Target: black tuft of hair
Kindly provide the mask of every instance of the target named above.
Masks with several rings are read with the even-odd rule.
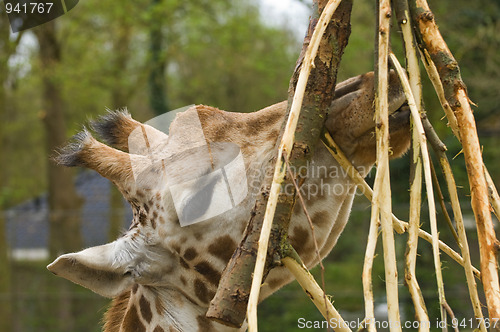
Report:
[[[123,135],[122,130],[125,121],[131,119],[131,115],[126,108],[121,110],[112,111],[108,109],[108,113],[102,116],[95,120],[90,122],[90,125],[92,129],[106,144],[111,145],[119,145],[122,143],[118,138]]]
[[[55,156],[52,158],[57,164],[69,167],[84,166],[86,165],[85,161],[81,157],[81,152],[84,147],[86,143],[92,136],[88,130],[84,127],[82,131],[78,133],[71,138],[71,142],[62,148],[57,151]]]

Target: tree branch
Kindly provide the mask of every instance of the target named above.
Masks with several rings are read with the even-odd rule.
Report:
[[[485,292],[490,319],[498,319],[500,315],[500,288],[498,270],[497,252],[499,245],[493,226],[488,198],[488,191],[484,172],[484,168],[476,126],[467,94],[465,85],[461,78],[459,67],[441,35],[434,20],[434,16],[425,0],[410,0],[410,7],[414,26],[421,48],[425,48],[436,66],[444,91],[444,95],[456,118],[465,158],[471,193],[471,202],[476,221],[480,251],[480,259],[482,280]]]
[[[391,193],[389,173],[389,128],[388,111],[389,107],[388,100],[388,61],[391,6],[389,0],[378,0],[377,15],[375,70],[376,82],[375,107],[376,139],[377,156],[376,160],[377,170],[374,185],[371,220],[372,224],[380,221],[382,232],[382,240],[384,252],[384,262],[388,311],[388,318],[392,323],[400,322],[398,287],[398,277],[392,219]],[[400,326],[391,327],[391,331],[401,331]]]
[[[337,69],[350,32],[350,13],[353,0],[343,0],[331,20],[327,21],[325,34],[319,40],[319,57],[312,57],[310,63],[306,63],[309,44],[320,13],[326,5],[326,0],[317,0],[315,4],[315,16],[310,19],[309,31],[304,41],[302,52],[291,80],[289,92],[288,115],[291,111],[296,85],[298,90],[299,73],[303,66],[315,64],[310,73],[310,80],[305,76],[306,84],[301,113],[296,120],[296,130],[290,124],[290,119],[279,135],[276,157],[268,161],[271,169],[278,170],[277,175],[284,170],[284,161],[280,153],[289,153],[290,164],[297,170],[304,169],[299,165],[306,165],[312,156],[326,117],[326,113],[333,99]],[[218,290],[210,305],[207,316],[229,326],[240,326],[244,320],[249,297],[253,270],[259,245],[267,247],[266,243],[259,243],[261,238],[265,241],[266,234],[260,238],[269,197],[273,192],[279,191],[281,185],[286,186],[288,182],[276,182],[273,189],[270,182],[271,176],[265,176],[270,181],[265,181],[255,205],[243,239],[223,273]],[[272,267],[275,259],[281,256],[283,247],[287,244],[287,231],[295,199],[294,195],[280,195],[276,204],[274,218],[275,222],[271,232],[270,244],[265,265],[262,272],[264,279]],[[295,144],[284,145],[281,143],[287,129],[295,133]],[[298,174],[299,179],[305,175]]]

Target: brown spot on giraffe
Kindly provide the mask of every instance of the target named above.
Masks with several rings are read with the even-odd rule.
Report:
[[[297,248],[297,252],[301,258],[305,254],[306,250],[305,250],[308,245],[306,245],[309,240],[310,234],[310,230],[304,227],[300,226],[296,226],[293,230],[292,234],[290,237],[290,241],[293,248]]]
[[[123,330],[125,331],[146,332],[146,328],[139,318],[138,312],[136,306],[133,304],[126,314],[123,321],[122,326]]]
[[[207,317],[200,315],[198,317],[197,315],[198,332],[217,332],[212,323]]]
[[[224,262],[228,262],[232,255],[232,254],[236,248],[236,243],[230,236],[226,235],[216,239],[208,248],[208,252],[216,257],[220,259]]]
[[[324,211],[319,211],[313,214],[312,219],[313,224],[317,226],[318,227],[323,227],[323,226],[328,224],[331,220],[331,218],[328,213],[328,211],[322,210]]]
[[[165,332],[163,328],[159,326],[156,326],[154,330],[152,331],[155,332]]]
[[[147,221],[147,217],[146,212],[145,214],[142,210],[140,213],[139,211],[138,217],[139,223],[144,226],[145,226]]]
[[[279,120],[283,118],[282,112],[276,110],[282,110],[283,104],[286,109],[286,102],[282,102],[284,103],[276,104],[282,107],[276,107],[273,111],[263,114],[259,114],[262,116],[256,116],[251,119],[247,121],[248,126],[245,126],[244,134],[248,136],[253,136],[257,135],[261,133],[261,129],[265,127],[270,127],[274,124]],[[277,137],[273,140],[275,141]]]
[[[194,236],[197,241],[202,241],[203,239],[203,234],[200,232],[194,232],[193,236]]]
[[[209,282],[215,286],[217,286],[221,277],[221,276],[220,272],[216,270],[207,262],[204,261],[199,263],[194,266],[194,269],[205,277]]]
[[[158,297],[156,297],[155,300],[155,308],[158,314],[161,315],[163,314],[165,309],[163,304],[160,298]]]
[[[145,295],[141,295],[141,297],[139,301],[139,305],[140,311],[142,316],[148,324],[150,323],[152,318],[152,314],[151,307],[149,301],[143,296]]]
[[[212,299],[215,294],[211,291],[209,291],[205,285],[205,283],[198,279],[197,278],[194,282],[194,288],[195,294],[201,302],[206,303],[207,303]]]
[[[192,247],[191,247],[187,249],[186,249],[183,256],[184,258],[185,259],[189,261],[192,260],[197,257],[198,254],[196,250]]]

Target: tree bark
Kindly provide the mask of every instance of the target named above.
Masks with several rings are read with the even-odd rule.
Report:
[[[113,42],[113,59],[112,63],[113,67],[113,76],[116,83],[112,85],[111,96],[112,107],[116,109],[126,107],[128,101],[130,97],[131,92],[128,86],[129,79],[125,70],[129,61],[130,55],[130,43],[132,35],[132,29],[129,23],[121,16],[114,19],[117,21],[116,38]]]
[[[49,237],[49,252],[52,259],[65,252],[72,252],[82,249],[82,239],[80,229],[80,209],[82,202],[75,189],[72,171],[68,168],[61,167],[50,161],[48,167],[48,191],[50,232]],[[53,155],[55,150],[63,145],[66,141],[66,126],[64,115],[63,97],[55,74],[61,61],[61,45],[57,39],[55,21],[50,21],[34,29],[39,45],[39,57],[42,67],[42,100],[43,112],[42,119],[46,134],[46,149],[48,155]],[[61,330],[70,331],[73,327],[72,300],[65,283],[61,288],[59,294],[59,319]]]
[[[155,115],[160,115],[169,111],[166,93],[166,86],[165,71],[166,67],[165,52],[163,45],[164,39],[162,28],[163,28],[163,17],[157,17],[165,14],[158,10],[160,4],[162,0],[152,0],[151,5],[150,5],[153,18],[150,28],[150,55],[151,69],[149,77],[150,103],[152,109]]]
[[[12,301],[13,295],[12,290],[11,267],[7,234],[7,225],[4,211],[7,207],[4,201],[3,187],[7,184],[7,176],[3,166],[0,169],[0,331],[9,331],[13,330],[13,326],[14,314]],[[8,96],[4,87],[9,74],[9,69],[8,62],[10,58],[16,51],[17,46],[22,38],[23,33],[18,33],[15,40],[10,40],[10,29],[9,22],[5,16],[0,21],[0,165],[4,165],[7,160],[5,156],[5,131],[3,127],[6,123],[7,100]]]
[[[295,134],[295,141],[290,157],[290,166],[296,170],[306,170],[300,165],[306,165],[313,155],[315,146],[319,139],[326,117],[326,113],[333,98],[338,66],[350,33],[350,14],[352,6],[352,0],[345,0],[340,4],[327,28],[320,44],[319,55],[315,60],[315,67],[311,70]],[[210,306],[207,316],[224,324],[232,326],[240,326],[245,318],[252,279],[252,273],[255,265],[258,242],[267,205],[276,160],[276,156],[268,161],[266,180],[261,188],[261,192],[252,211],[250,220],[244,237],[227,266],[220,281],[218,290]],[[286,247],[288,226],[295,201],[295,193],[287,195],[280,194],[275,213],[264,274],[264,278],[275,264],[283,255],[282,248]],[[315,1],[315,6],[303,47],[290,83],[287,115],[290,111],[291,103],[306,50],[320,14],[328,1]],[[283,182],[282,187],[294,188],[289,178]],[[285,128],[284,124],[276,144],[277,152]],[[306,174],[297,174],[299,184]]]
[[[49,251],[52,258],[62,253],[79,250],[82,246],[82,240],[80,230],[80,207],[82,202],[76,191],[73,181],[73,174],[71,170],[57,165],[49,160],[48,170],[49,213],[50,229]],[[63,97],[55,75],[58,65],[61,61],[61,47],[56,35],[55,21],[51,21],[39,27],[34,30],[39,44],[39,55],[42,66],[42,83],[43,87],[42,102],[43,109],[42,118],[46,134],[46,150],[48,155],[53,155],[56,150],[65,144],[67,140],[64,113]]]
[[[430,55],[437,68],[444,91],[445,97],[456,118],[464,154],[471,192],[471,202],[477,225],[480,254],[481,275],[490,319],[492,320],[500,318],[500,291],[498,271],[497,252],[499,247],[499,243],[496,237],[492,222],[480,145],[478,139],[476,126],[469,102],[465,85],[462,81],[458,64],[451,53],[442,37],[434,20],[434,16],[425,0],[411,0],[410,7],[414,26],[421,48]],[[498,323],[495,330],[500,330]]]

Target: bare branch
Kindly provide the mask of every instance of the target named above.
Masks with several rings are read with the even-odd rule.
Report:
[[[392,63],[399,75],[410,109],[414,126],[413,130],[417,132],[421,149],[421,155],[423,163],[424,175],[427,194],[432,240],[432,245],[437,284],[439,297],[442,321],[446,322],[446,314],[445,307],[446,301],[444,287],[444,283],[442,278],[441,261],[439,255],[439,235],[437,227],[436,211],[434,197],[430,164],[430,158],[428,153],[427,142],[419,113],[407,78],[395,55],[391,53],[390,57]]]
[[[334,142],[332,137],[328,133],[324,133],[323,142],[332,155],[347,172],[347,173],[356,184],[368,200],[372,201],[373,192],[368,184],[346,157],[340,149],[340,147]],[[440,250],[445,253],[459,264],[464,267],[464,259],[446,244],[440,240],[439,245]],[[409,227],[408,223],[397,218],[396,216],[392,215],[393,228],[400,234],[408,231]],[[424,230],[420,229],[418,231],[418,236],[428,242],[432,244],[432,236]],[[480,271],[474,267],[471,268],[476,278],[480,279]]]
[[[398,287],[398,278],[392,219],[391,193],[389,173],[389,128],[388,111],[389,107],[388,102],[388,59],[391,6],[389,0],[379,0],[378,3],[377,35],[375,67],[375,72],[377,84],[375,103],[375,113],[377,148],[377,171],[375,179],[373,196],[372,201],[372,218],[371,223],[375,223],[380,217],[380,222],[382,230],[382,235],[384,255],[385,279],[389,321],[394,322],[390,329],[392,331],[401,331],[401,326],[395,322],[400,322]]]
[[[497,254],[499,243],[496,237],[492,222],[488,197],[488,190],[484,173],[484,168],[476,126],[470,105],[465,86],[461,78],[459,67],[441,35],[434,20],[434,16],[425,0],[410,0],[411,13],[415,30],[423,47],[427,50],[430,57],[436,66],[443,88],[445,98],[451,108],[456,119],[464,154],[471,192],[471,202],[476,221],[480,251],[481,272],[490,319],[498,319],[500,315],[500,286],[499,282]]]
[[[405,282],[411,295],[415,310],[416,320],[420,322],[427,322],[429,319],[424,299],[419,286],[416,276],[416,264],[418,244],[418,233],[420,225],[422,174],[421,146],[417,130],[412,130],[412,150],[410,174],[410,204],[408,236],[406,253]],[[406,0],[396,0],[394,3],[397,20],[400,26],[402,33],[405,52],[406,64],[406,68],[408,72],[411,90],[415,98],[415,103],[419,112],[423,112],[422,99],[422,90],[419,65],[416,50],[416,45],[411,28],[411,24],[408,5]],[[429,331],[429,327],[427,324],[421,323],[418,331]],[[412,121],[412,128],[414,128],[413,119]]]

